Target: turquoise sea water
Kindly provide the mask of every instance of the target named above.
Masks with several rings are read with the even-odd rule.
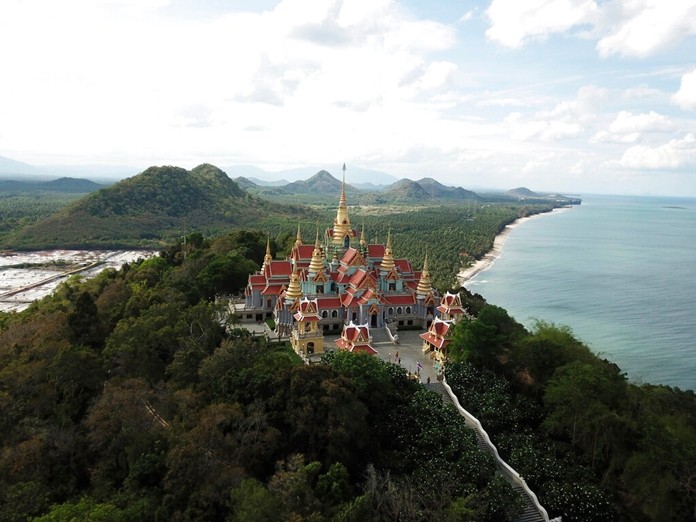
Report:
[[[618,364],[632,381],[675,386],[696,391],[696,199],[607,196],[583,196],[583,205],[528,219],[512,230],[499,257],[488,270],[481,272],[465,285],[469,290],[482,294],[489,302],[503,307],[521,323],[530,326],[535,318],[569,326],[578,337],[598,353]]]

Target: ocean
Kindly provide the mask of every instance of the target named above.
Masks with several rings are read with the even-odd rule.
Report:
[[[505,242],[500,255],[489,268],[479,273],[464,285],[471,291],[479,293],[490,303],[501,306],[526,327],[530,327],[536,318],[567,326],[596,353],[618,364],[632,382],[663,384],[696,391],[696,198],[680,198],[610,196],[583,196],[582,205],[534,217],[514,228]]]

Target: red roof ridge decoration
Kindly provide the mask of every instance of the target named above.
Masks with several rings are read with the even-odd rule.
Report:
[[[370,342],[369,328],[367,324],[357,325],[350,321],[349,324],[344,326],[341,336],[335,342],[339,349],[346,350],[352,352],[361,352],[373,355],[378,353],[371,345]]]

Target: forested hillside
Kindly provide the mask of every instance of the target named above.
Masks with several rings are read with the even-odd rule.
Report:
[[[140,174],[88,195],[49,217],[8,234],[4,241],[6,248],[49,248],[53,247],[92,248],[132,247],[157,245],[195,230],[210,236],[230,229],[255,224],[264,217],[273,216],[286,219],[298,213],[298,208],[271,203],[248,194],[242,190],[222,171],[211,165],[203,164],[189,171],[176,167],[152,167]],[[303,208],[303,214],[312,214]]]
[[[473,434],[454,410],[444,406],[440,395],[423,390],[396,367],[369,356],[341,353],[327,358],[324,364],[307,367],[286,346],[270,346],[233,327],[227,332],[218,321],[220,311],[211,300],[215,294],[241,288],[247,273],[257,267],[265,249],[265,235],[240,231],[208,242],[196,234],[155,258],[104,273],[89,281],[70,280],[54,294],[19,314],[0,315],[0,521],[38,520],[163,521],[190,520],[273,521],[509,520],[520,504],[507,483],[495,477],[491,456],[479,450]]]
[[[472,322],[465,321],[456,326],[447,378],[465,408],[479,418],[508,463],[525,478],[551,516],[562,516],[563,521],[694,521],[696,512],[696,394],[676,388],[629,382],[618,366],[594,354],[566,328],[539,321],[529,333],[501,308],[487,304]]]

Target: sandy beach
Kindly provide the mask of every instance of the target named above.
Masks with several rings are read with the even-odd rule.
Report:
[[[460,285],[464,285],[464,283],[483,271],[487,270],[501,254],[504,244],[512,230],[531,217],[520,218],[505,227],[501,233],[497,235],[494,241],[493,248],[480,259],[476,261],[469,267],[459,272],[458,277]]]
[[[541,213],[526,217],[520,218],[505,227],[501,233],[497,235],[494,241],[493,248],[480,259],[469,267],[459,272],[458,277],[459,284],[462,285],[469,280],[481,272],[488,269],[502,253],[504,243],[513,229],[532,218],[540,216],[548,215],[568,208],[566,207],[554,208],[551,212]]]

